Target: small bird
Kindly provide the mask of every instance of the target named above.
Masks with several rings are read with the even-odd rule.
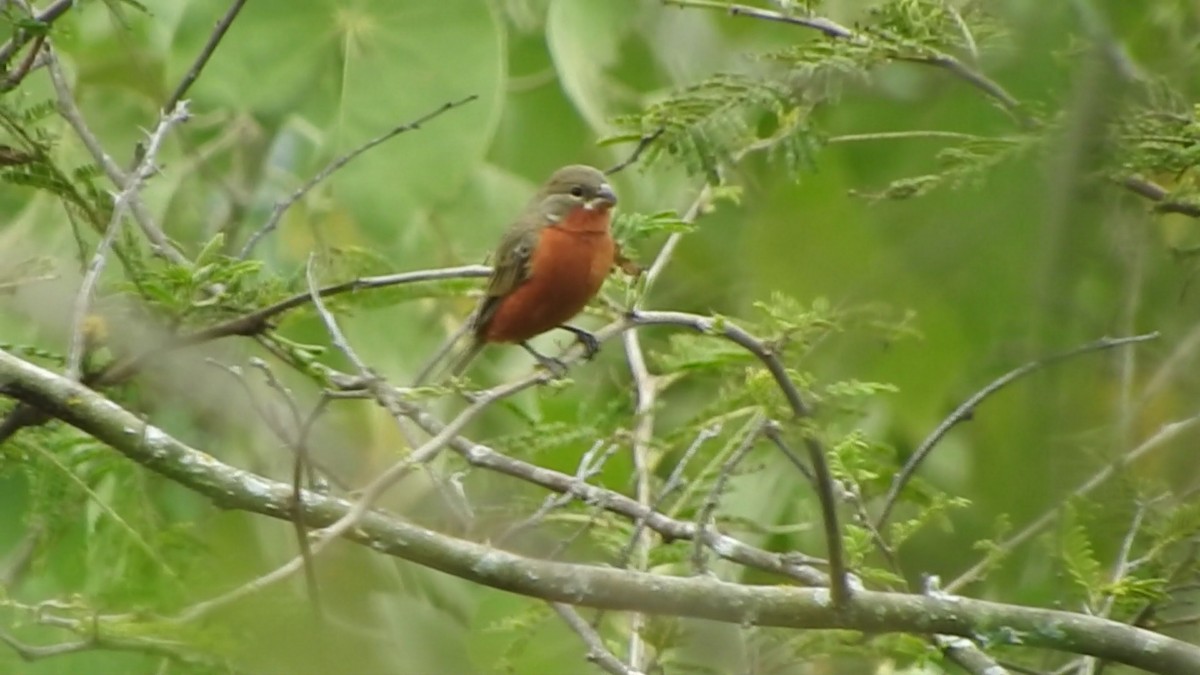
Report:
[[[573,332],[584,345],[589,357],[598,350],[598,343],[591,333],[567,324],[597,294],[619,255],[610,231],[611,211],[618,201],[602,170],[584,165],[569,165],[555,171],[501,238],[493,257],[494,267],[484,296],[471,322],[472,342],[449,370],[459,376],[487,343],[513,343],[521,345],[545,367],[560,374],[563,363],[538,353],[526,341],[558,327]]]

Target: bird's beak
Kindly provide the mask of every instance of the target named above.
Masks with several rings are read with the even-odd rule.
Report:
[[[591,201],[592,208],[610,208],[616,204],[618,200],[609,183],[602,183],[596,193],[596,195]]]

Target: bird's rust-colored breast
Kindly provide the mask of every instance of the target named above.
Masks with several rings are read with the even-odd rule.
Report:
[[[585,214],[574,214],[563,222],[543,229],[532,254],[529,278],[501,301],[482,336],[487,342],[522,342],[565,323],[581,311],[601,287],[614,262],[615,246],[608,228],[608,212],[590,212]]]

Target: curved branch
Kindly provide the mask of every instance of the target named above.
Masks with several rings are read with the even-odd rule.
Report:
[[[368,512],[346,537],[370,548],[480,584],[544,600],[605,609],[702,618],[731,623],[800,628],[957,635],[969,638],[1011,636],[1025,646],[1047,648],[1103,658],[1164,675],[1182,675],[1200,672],[1200,648],[1159,634],[1108,620],[1068,612],[1002,604],[957,597],[931,597],[860,590],[835,607],[828,589],[739,585],[701,577],[681,578],[594,566],[532,559],[445,535],[374,512]],[[293,514],[291,486],[238,469],[190,447],[90,389],[0,350],[0,391],[46,409],[136,461],[226,506],[289,521]],[[324,527],[353,510],[355,504],[323,494],[305,494],[305,518],[311,527]]]
[[[1060,361],[1091,352],[1158,339],[1159,333],[1152,333],[1121,338],[1104,337],[1071,350],[1032,361],[1008,372],[993,381],[970,397],[954,410],[918,447],[895,477],[884,500],[884,506],[874,525],[875,529],[881,529],[890,515],[902,490],[915,473],[918,467],[928,456],[940,440],[955,426],[972,418],[975,410],[984,400],[1017,379]]]

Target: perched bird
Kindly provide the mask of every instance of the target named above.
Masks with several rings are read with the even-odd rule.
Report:
[[[562,363],[538,353],[526,341],[557,327],[575,333],[591,356],[599,347],[593,334],[566,324],[596,295],[617,259],[617,249],[610,230],[611,210],[618,201],[602,170],[583,165],[570,165],[555,171],[501,238],[492,259],[494,266],[484,297],[471,319],[472,342],[449,370],[458,376],[487,343],[513,343],[521,345],[544,366],[559,373]]]

